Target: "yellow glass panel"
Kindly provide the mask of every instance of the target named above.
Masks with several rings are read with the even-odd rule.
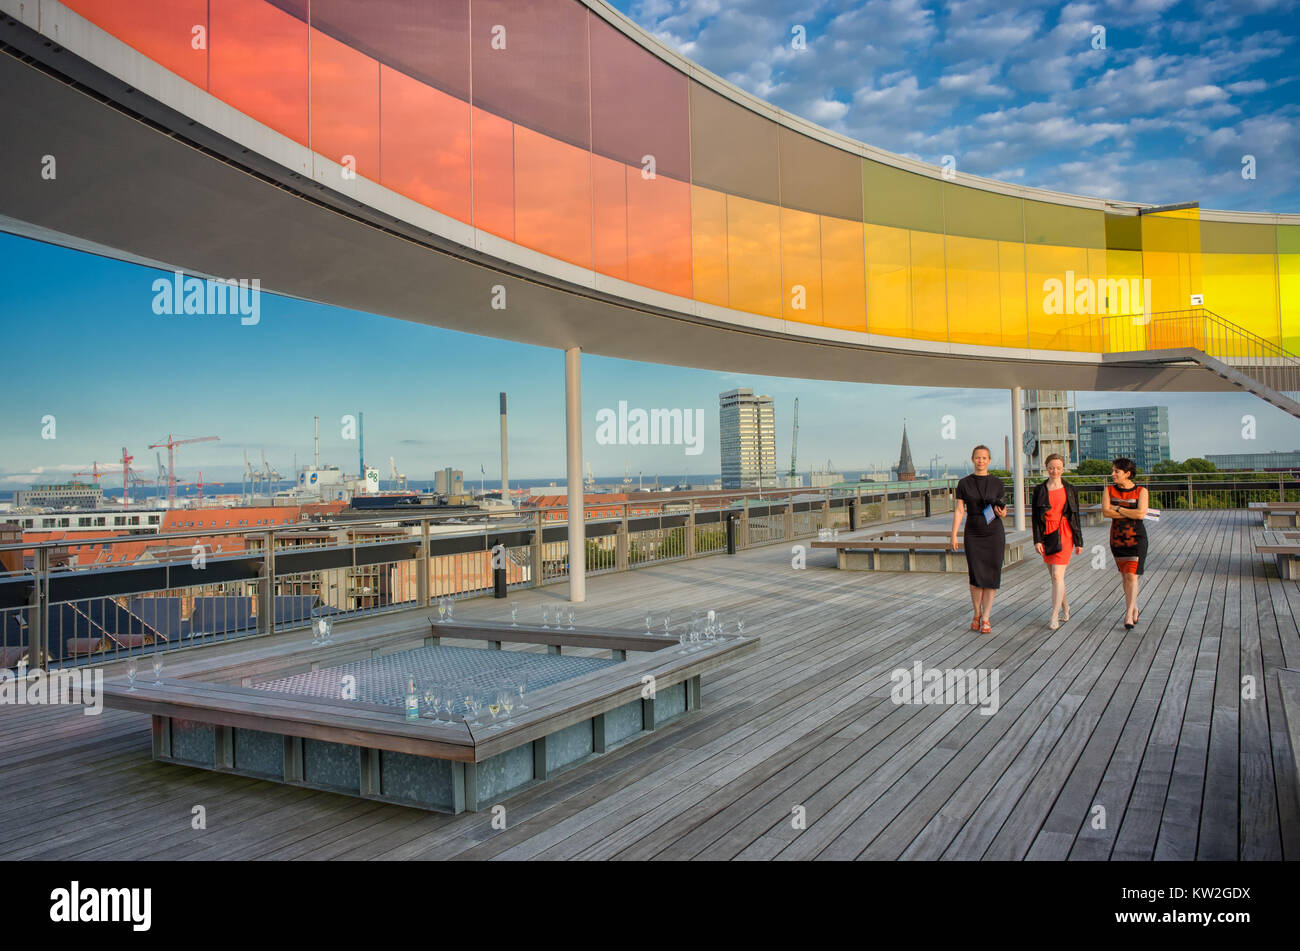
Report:
[[[1106,251],[1105,282],[1098,290],[1098,307],[1104,329],[1100,349],[1103,353],[1146,348],[1142,255],[1141,250],[1122,250],[1111,248]]]
[[[1272,254],[1223,254],[1209,253],[1201,256],[1203,290],[1206,308],[1237,325],[1272,342],[1281,344],[1281,333],[1278,318],[1276,256]]]
[[[691,189],[692,209],[692,248],[694,295],[696,300],[721,306],[729,306],[727,255],[727,229],[726,196],[721,192],[693,185]]]
[[[944,235],[913,231],[911,235],[911,259],[913,314],[912,336],[920,339],[945,340],[949,337],[946,308],[946,280],[944,260]]]
[[[1143,278],[1151,280],[1152,314],[1188,310],[1191,296],[1201,292],[1201,278],[1199,213],[1196,208],[1142,216]]]
[[[1300,353],[1300,253],[1283,253],[1278,256],[1279,271],[1280,315],[1282,334],[1282,347],[1293,353]]]
[[[822,284],[819,216],[785,207],[781,212],[781,256],[782,303],[785,319],[817,324],[822,323]]]
[[[950,339],[954,342],[994,346],[1002,346],[999,256],[998,241],[949,235],[946,239],[947,299]]]
[[[911,295],[910,236],[907,230],[867,223],[864,227],[866,248],[867,331],[871,333],[893,336],[909,336],[911,331]]]
[[[1027,348],[1026,260],[1025,246],[1022,242],[998,242],[1000,310],[1002,346]]]
[[[1028,244],[1026,248],[1026,265],[1028,328],[1028,347],[1035,349],[1062,350],[1088,350],[1081,342],[1089,339],[1095,314],[1095,293],[1090,304],[1087,287],[1091,284],[1087,248]]]
[[[863,225],[858,222],[823,216],[821,222],[822,269],[823,279],[823,325],[862,332],[866,330],[866,299]]]
[[[775,205],[731,195],[727,198],[727,255],[731,308],[777,318],[782,316],[780,269],[781,265],[780,208]]]

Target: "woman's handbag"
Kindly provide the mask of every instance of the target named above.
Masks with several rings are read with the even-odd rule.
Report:
[[[1043,535],[1043,554],[1048,556],[1060,553],[1062,549],[1062,543],[1060,530],[1058,526],[1058,529]]]

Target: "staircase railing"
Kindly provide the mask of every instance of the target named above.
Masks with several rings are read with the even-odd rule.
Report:
[[[1270,389],[1294,399],[1300,396],[1300,357],[1205,308],[1199,307],[1185,310],[1133,315],[1114,315],[1101,317],[1101,353],[1128,353],[1187,348],[1199,350]]]

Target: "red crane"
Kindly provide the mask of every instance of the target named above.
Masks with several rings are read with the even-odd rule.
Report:
[[[99,471],[97,461],[92,463],[92,471],[74,472],[72,478],[83,475],[91,475],[96,485],[98,485],[102,476],[106,473]]]
[[[124,509],[129,505],[129,483],[131,475],[130,464],[134,459],[134,456],[128,454],[124,446],[122,450],[123,480],[123,500],[122,504]]]
[[[167,476],[168,488],[168,504],[170,508],[174,503],[176,482],[175,473],[175,448],[180,445],[194,443],[220,440],[219,436],[210,436],[176,440],[169,434],[166,440],[158,444],[149,445],[149,448],[161,448],[165,446],[169,451],[169,460]]]

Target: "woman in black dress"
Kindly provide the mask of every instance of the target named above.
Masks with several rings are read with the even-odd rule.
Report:
[[[1005,534],[1002,518],[1005,514],[1005,487],[1001,480],[988,474],[991,455],[987,447],[979,444],[971,454],[975,472],[963,478],[958,484],[949,548],[956,551],[958,530],[965,516],[963,544],[967,563],[971,598],[974,612],[971,628],[986,634],[991,633],[990,613],[996,591],[999,587],[1005,550]]]

